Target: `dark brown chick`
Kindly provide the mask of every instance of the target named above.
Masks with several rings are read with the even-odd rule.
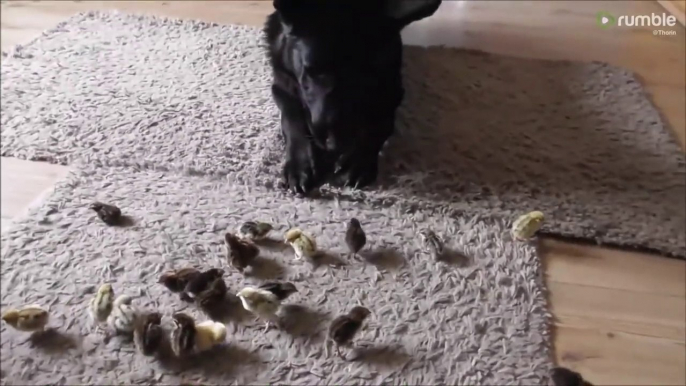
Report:
[[[552,372],[552,377],[553,383],[557,386],[593,386],[591,383],[583,379],[583,377],[579,373],[563,367],[555,367]]]
[[[206,290],[197,295],[196,300],[197,305],[205,309],[210,309],[220,304],[225,300],[226,294],[228,289],[224,280],[221,276],[210,283]]]
[[[329,339],[333,341],[336,345],[337,354],[342,358],[344,358],[340,350],[341,346],[350,346],[354,337],[358,332],[362,326],[364,321],[371,313],[369,309],[361,306],[355,306],[348,314],[339,316],[332,321],[329,330]]]
[[[276,296],[280,302],[289,297],[292,293],[298,292],[294,284],[287,282],[266,282],[259,286],[259,288],[270,292]]]
[[[194,319],[185,313],[176,313],[171,317],[173,318],[174,328],[171,333],[171,348],[173,353],[178,357],[184,357],[194,353],[195,344],[197,332],[196,331]]]
[[[243,273],[246,267],[250,266],[259,254],[260,250],[254,243],[246,239],[241,239],[231,233],[227,233],[225,236],[225,240],[227,247],[228,257],[230,264],[240,272]]]
[[[189,281],[184,290],[184,293],[189,299],[194,300],[202,293],[208,289],[214,283],[217,278],[222,278],[224,274],[224,270],[217,268],[212,268],[198,274],[193,279]]]
[[[192,301],[184,292],[186,286],[200,274],[200,271],[192,267],[187,267],[178,270],[165,272],[159,277],[158,283],[162,284],[171,292],[179,294],[182,300],[187,301]]]
[[[163,338],[163,329],[161,325],[162,315],[157,312],[151,312],[136,319],[134,326],[134,343],[136,347],[143,355],[150,356],[154,355],[157,351]]]
[[[351,257],[357,257],[358,252],[365,246],[366,242],[366,235],[358,219],[353,218],[349,221],[346,233],[345,240],[349,250]]]
[[[99,202],[93,202],[88,208],[96,212],[98,217],[105,223],[111,226],[120,224],[121,218],[121,210],[116,206]]]

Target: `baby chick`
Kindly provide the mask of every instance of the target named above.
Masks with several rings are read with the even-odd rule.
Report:
[[[227,333],[226,326],[222,323],[208,320],[203,322],[195,324],[195,329],[196,331],[194,348],[196,352],[201,352],[212,348],[215,346],[225,342]]]
[[[284,238],[285,242],[289,244],[295,251],[295,260],[300,260],[304,257],[311,258],[315,257],[317,250],[317,246],[315,240],[310,236],[306,234],[301,230],[297,228],[293,228],[285,233]]]
[[[224,270],[217,268],[211,268],[206,271],[202,272],[189,281],[185,288],[184,293],[189,299],[194,300],[203,292],[208,289],[210,285],[214,283],[217,278],[222,278],[224,274]]]
[[[151,356],[156,352],[159,347],[163,337],[163,329],[161,325],[162,315],[158,312],[151,312],[136,318],[133,331],[134,337],[134,346],[144,355]]]
[[[120,223],[121,217],[121,210],[116,206],[99,202],[93,202],[88,208],[96,212],[98,216],[102,221],[108,225],[116,225]]]
[[[49,312],[39,305],[34,304],[18,309],[11,309],[2,314],[2,320],[4,321],[17,330],[27,332],[40,332],[44,331],[49,320]]]
[[[200,275],[200,271],[192,267],[187,267],[178,270],[166,272],[161,275],[157,283],[163,284],[171,292],[179,294],[181,299],[185,301],[192,301],[184,291],[189,283]]]
[[[175,313],[172,317],[174,325],[174,328],[171,333],[171,348],[173,353],[178,357],[184,357],[194,353],[196,337],[197,334],[194,319],[185,313]]]
[[[114,295],[115,295],[111,284],[106,283],[100,286],[95,296],[91,300],[89,304],[89,313],[92,319],[95,323],[97,329],[100,329],[103,324],[105,324],[113,309]]]
[[[259,254],[260,250],[253,242],[247,239],[241,239],[230,233],[226,233],[225,238],[229,260],[232,266],[242,273],[246,267],[252,264],[252,263]]]
[[[259,240],[264,239],[267,235],[273,228],[271,224],[262,222],[253,221],[249,221],[244,223],[239,227],[238,234],[240,238],[251,240]]]
[[[552,376],[551,377],[555,386],[593,386],[590,382],[586,381],[579,373],[564,367],[555,367],[552,372]]]
[[[348,247],[350,253],[353,257],[357,257],[357,253],[365,246],[366,242],[366,235],[358,219],[352,218],[349,222],[346,232],[345,240]]]
[[[522,215],[513,222],[512,229],[512,234],[515,239],[521,241],[525,241],[532,238],[541,227],[544,220],[544,214],[539,211],[533,211],[526,214]]]
[[[369,309],[361,306],[356,306],[347,314],[339,316],[332,321],[329,330],[329,339],[333,341],[336,345],[337,354],[342,358],[344,358],[340,350],[340,346],[350,346],[354,337],[360,329],[364,321],[371,313]]]
[[[294,284],[287,282],[266,282],[261,285],[257,288],[268,291],[275,295],[280,302],[284,300],[289,297],[292,293],[298,292]]]
[[[205,309],[210,309],[214,306],[220,304],[225,298],[228,289],[224,280],[222,277],[218,277],[211,282],[207,288],[196,296],[196,303],[200,306]]]
[[[107,322],[111,329],[117,334],[121,334],[128,335],[132,333],[134,329],[134,325],[137,317],[137,312],[135,308],[132,304],[132,300],[130,296],[126,295],[119,295],[114,301],[112,310],[107,320]]]
[[[419,234],[422,248],[425,252],[430,254],[434,259],[439,259],[443,256],[444,250],[444,246],[443,242],[431,229],[425,229],[419,232]]]
[[[266,321],[265,332],[268,330],[272,322],[278,323],[278,318],[277,313],[281,305],[281,301],[277,295],[270,290],[252,287],[244,287],[237,295],[240,299],[244,308],[259,318]]]

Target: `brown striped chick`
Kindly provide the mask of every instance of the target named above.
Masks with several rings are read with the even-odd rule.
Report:
[[[131,297],[127,295],[120,295],[114,300],[112,311],[107,320],[108,325],[115,334],[126,335],[131,335],[134,329],[134,325],[137,317],[137,311],[133,305]]]
[[[306,234],[299,228],[293,228],[286,232],[284,236],[284,241],[292,247],[295,253],[295,260],[300,260],[304,257],[313,258],[317,255],[317,244],[313,237]]]
[[[247,239],[242,239],[231,233],[226,233],[225,240],[227,247],[228,258],[231,265],[241,273],[243,273],[245,269],[252,264],[260,252],[259,248],[251,241]]]
[[[33,304],[17,309],[11,309],[3,313],[2,320],[18,331],[29,332],[42,332],[45,330],[49,320],[49,312],[44,308],[37,304]]]
[[[96,330],[100,330],[106,323],[108,318],[112,312],[115,294],[112,285],[107,283],[100,286],[95,296],[91,300],[89,304],[89,314],[96,326]]]
[[[243,239],[251,240],[256,241],[264,239],[274,227],[271,224],[262,222],[254,221],[247,221],[240,226],[238,230],[238,236]]]
[[[180,357],[186,357],[194,353],[196,334],[195,322],[192,317],[184,313],[176,313],[172,316],[174,327],[171,332],[170,337],[171,349],[175,356]]]
[[[195,300],[197,305],[206,310],[210,310],[214,307],[221,304],[226,298],[226,294],[228,289],[223,277],[219,277],[214,279],[214,281],[210,283],[206,289],[198,294]]]
[[[440,260],[444,253],[444,243],[431,229],[425,229],[419,232],[422,250],[436,260]]]
[[[134,337],[134,345],[144,356],[151,356],[155,354],[159,348],[162,341],[164,331],[161,325],[162,315],[158,312],[152,312],[140,316],[136,318],[133,331]]]

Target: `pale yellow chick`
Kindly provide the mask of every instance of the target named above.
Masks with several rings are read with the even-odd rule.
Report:
[[[272,322],[278,322],[278,318],[277,313],[279,310],[281,302],[275,294],[267,290],[253,287],[244,287],[237,295],[241,301],[244,308],[259,318],[266,321],[265,332],[268,330]]]
[[[512,225],[512,234],[515,239],[521,241],[525,241],[531,239],[540,229],[544,220],[544,214],[539,211],[532,211],[517,218]]]
[[[208,350],[217,345],[224,343],[226,339],[227,333],[226,326],[222,323],[209,320],[195,324],[196,331],[195,336],[195,351],[200,352]]]
[[[17,330],[25,332],[41,332],[45,330],[49,320],[49,312],[38,304],[32,304],[19,309],[11,309],[2,314],[2,320],[4,321]]]
[[[131,297],[127,295],[119,295],[114,301],[112,311],[108,317],[107,322],[110,327],[115,333],[128,335],[133,333],[137,315],[137,311],[133,305]]]
[[[106,323],[108,318],[112,312],[114,300],[114,292],[111,284],[105,284],[101,285],[96,294],[91,300],[89,304],[89,313],[97,328],[100,329],[102,325]]]
[[[311,258],[315,257],[317,253],[317,246],[314,238],[304,233],[301,229],[293,228],[285,233],[284,237],[284,241],[292,247],[295,253],[295,260],[300,260],[304,257]]]

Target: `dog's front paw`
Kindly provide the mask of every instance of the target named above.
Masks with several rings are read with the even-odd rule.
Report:
[[[370,153],[364,154],[357,154],[343,161],[343,163],[337,175],[342,178],[346,186],[356,188],[356,189],[363,188],[370,185],[376,181],[378,174],[378,154]]]
[[[300,146],[290,146],[287,153],[287,158],[283,168],[283,187],[296,194],[305,195],[321,185],[326,173],[326,164],[323,156],[312,144],[308,144]]]

